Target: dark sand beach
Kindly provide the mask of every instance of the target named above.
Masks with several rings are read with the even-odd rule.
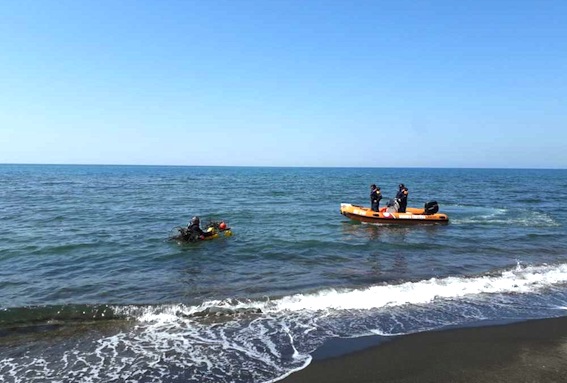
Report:
[[[354,340],[336,340],[322,348],[320,356],[314,355],[314,360],[307,368],[291,375],[281,382],[287,383],[304,382],[405,382],[567,382],[567,317],[550,319],[536,320],[510,324],[429,332],[397,337],[378,345],[371,345],[374,338],[359,341],[361,346],[367,348],[356,351],[352,350]],[[333,356],[333,352],[340,352],[341,348],[345,351],[351,350],[347,355]]]

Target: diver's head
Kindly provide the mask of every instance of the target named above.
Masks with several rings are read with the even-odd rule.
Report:
[[[373,183],[370,187],[372,188],[370,189],[375,189],[376,187],[375,183],[374,185]]]
[[[198,216],[194,216],[191,220],[190,222],[191,226],[193,224],[199,224],[200,222],[200,218]]]
[[[405,187],[405,185],[403,184],[399,184],[399,189],[404,189]]]

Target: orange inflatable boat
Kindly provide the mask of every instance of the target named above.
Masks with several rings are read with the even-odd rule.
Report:
[[[387,207],[381,208],[379,212],[373,211],[370,208],[346,203],[341,203],[340,212],[343,215],[353,220],[370,223],[387,224],[447,224],[449,220],[448,216],[443,213],[438,213],[438,207],[437,202],[432,201],[425,204],[425,208],[407,208],[405,213],[393,211]]]

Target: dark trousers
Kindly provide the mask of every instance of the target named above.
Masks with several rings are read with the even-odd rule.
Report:
[[[379,200],[375,201],[373,201],[375,200],[371,201],[371,210],[374,211],[378,212],[379,210],[379,202],[380,202]]]

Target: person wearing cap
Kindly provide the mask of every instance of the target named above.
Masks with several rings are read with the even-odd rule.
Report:
[[[372,184],[370,193],[371,207],[372,210],[378,212],[379,210],[379,204],[382,197],[381,191],[379,187],[378,187],[374,184]]]
[[[397,198],[400,207],[398,211],[398,212],[402,213],[406,213],[408,194],[408,188],[403,184],[399,184],[399,189],[396,195],[396,200]]]

